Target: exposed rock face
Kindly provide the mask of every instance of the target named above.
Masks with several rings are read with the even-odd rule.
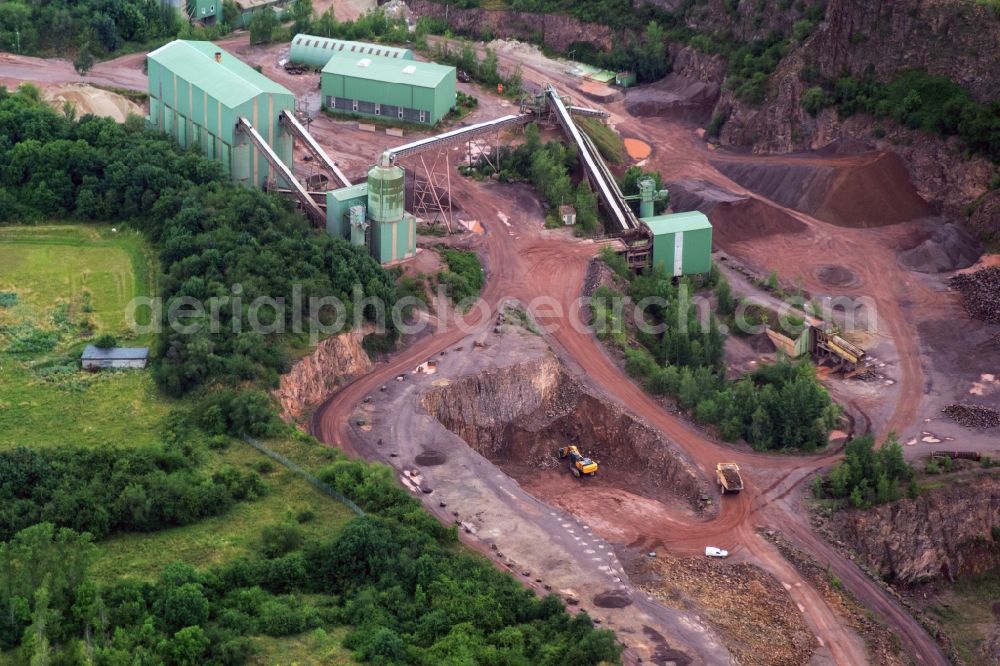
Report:
[[[550,357],[538,362],[524,363],[491,370],[464,378],[424,395],[423,405],[429,412],[481,454],[503,466],[549,467],[556,464],[554,454],[561,445],[578,444],[583,452],[601,462],[600,476],[609,478],[633,492],[658,499],[683,498],[696,510],[701,510],[698,499],[703,492],[709,492],[707,483],[684,453],[654,429],[616,405],[610,404],[589,392],[565,372],[556,360]]]
[[[584,23],[567,15],[501,10],[488,10],[479,8],[461,9],[428,0],[409,0],[409,4],[416,15],[433,17],[445,21],[456,32],[484,37],[538,41],[552,49],[565,50],[574,42],[586,41],[606,49],[613,48],[615,33],[607,26]]]
[[[972,215],[970,219],[970,225],[976,232],[995,238],[1000,239],[1000,190],[994,190],[985,196],[979,203]]]
[[[959,575],[981,573],[1000,566],[1000,544],[994,540],[991,531],[1000,526],[1000,477],[983,475],[967,481],[960,481],[924,493],[914,500],[904,500],[866,510],[847,509],[839,512],[831,519],[831,526],[839,538],[849,543],[884,578],[904,583],[912,583],[937,577],[953,578]]]
[[[299,418],[308,408],[316,405],[353,378],[371,371],[373,364],[361,344],[366,331],[356,329],[322,341],[311,354],[299,360],[288,373],[281,376],[279,387],[274,393],[282,406],[282,415],[289,419]]]
[[[1000,22],[990,4],[945,0],[830,0],[825,21],[807,45],[807,51],[825,76],[839,76],[845,69],[859,77],[871,69],[878,78],[885,78],[907,69],[923,68],[934,74],[946,76],[964,86],[981,102],[992,102],[1000,88],[1000,60],[996,56],[1000,38]]]
[[[707,54],[687,46],[683,46],[676,43],[670,43],[668,47],[672,65],[672,72],[683,77],[721,86],[728,70],[728,63],[720,56]]]

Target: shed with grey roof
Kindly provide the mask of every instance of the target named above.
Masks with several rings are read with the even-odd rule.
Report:
[[[89,344],[85,349],[82,356],[82,369],[93,370],[112,368],[144,369],[148,363],[149,349],[145,347],[127,348],[123,347],[109,348],[100,348]]]

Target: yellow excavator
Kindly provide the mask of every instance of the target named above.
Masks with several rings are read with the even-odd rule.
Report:
[[[583,455],[575,445],[559,448],[559,458],[564,459],[569,458],[571,465],[571,470],[575,477],[592,476],[598,471],[598,464],[589,458]]]

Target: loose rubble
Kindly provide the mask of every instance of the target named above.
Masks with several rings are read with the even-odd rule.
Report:
[[[1000,324],[1000,267],[991,267],[974,272],[958,275],[950,279],[950,285],[962,293],[966,310],[971,317],[991,323]]]
[[[965,427],[986,429],[1000,426],[1000,411],[992,408],[978,405],[970,405],[954,404],[943,407],[942,412],[947,416]]]

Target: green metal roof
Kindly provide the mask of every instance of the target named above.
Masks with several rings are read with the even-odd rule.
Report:
[[[338,54],[332,57],[322,70],[323,74],[336,74],[385,83],[403,84],[426,88],[435,88],[446,78],[456,71],[453,67],[418,61],[400,61]]]
[[[338,201],[344,201],[367,196],[368,182],[364,182],[355,184],[335,190],[326,192]]]
[[[707,229],[713,228],[706,215],[698,211],[690,211],[679,213],[661,215],[648,218],[642,218],[642,222],[656,235]]]
[[[271,80],[217,45],[207,41],[175,40],[148,54],[148,58],[171,70],[179,77],[197,86],[230,108],[238,106],[261,94],[274,94],[293,95],[288,89]],[[221,53],[221,63],[215,60],[215,53]]]
[[[409,49],[377,44],[320,37],[302,33],[295,35],[291,42],[291,58],[294,62],[297,56],[306,53],[314,53],[321,57],[324,63],[331,57],[335,55],[346,55],[362,57],[368,56],[395,59],[413,60],[413,52]]]

